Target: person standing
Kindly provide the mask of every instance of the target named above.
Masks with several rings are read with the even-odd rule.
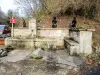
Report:
[[[76,22],[77,24],[76,17],[74,17],[72,22],[71,27],[76,27]]]
[[[57,26],[57,21],[55,16],[54,15],[52,22],[52,28],[56,28]]]

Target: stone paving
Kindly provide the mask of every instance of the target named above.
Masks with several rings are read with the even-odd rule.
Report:
[[[8,52],[8,56],[0,58],[1,61],[14,62],[20,61],[25,59],[32,51],[30,50],[15,50],[13,51],[9,53]]]
[[[20,71],[22,74],[23,75],[67,75],[67,74],[69,70],[70,69],[74,67],[74,68],[77,67],[77,63],[78,65],[82,64],[83,60],[81,58],[77,57],[73,57],[68,55],[66,51],[66,50],[50,51],[46,51],[45,50],[43,59],[29,59],[29,55],[33,52],[32,51],[24,50],[15,50],[11,52],[10,52],[7,57],[0,58],[0,75],[17,75]],[[75,62],[78,61],[80,62]]]

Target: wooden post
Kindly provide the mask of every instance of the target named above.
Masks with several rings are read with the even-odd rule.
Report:
[[[12,36],[10,37],[14,37],[14,31],[13,22],[12,23],[12,28],[11,32]],[[12,15],[12,19],[13,21],[13,16]]]

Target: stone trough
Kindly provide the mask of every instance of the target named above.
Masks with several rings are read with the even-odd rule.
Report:
[[[30,39],[26,39],[20,38],[22,39],[10,38],[6,38],[5,41],[5,46],[9,46],[9,45],[14,47],[17,48],[30,49],[39,48],[43,48],[47,50],[47,49],[52,48],[60,47],[64,46],[64,42],[63,39],[59,39],[49,38],[36,38]]]

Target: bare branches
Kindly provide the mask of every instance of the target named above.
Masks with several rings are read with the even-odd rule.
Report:
[[[45,12],[49,14],[53,14],[66,13],[66,12],[70,7],[71,9],[72,10],[68,10],[74,13],[72,14],[75,14],[75,11],[78,15],[78,10],[81,10],[82,13],[81,14],[85,16],[88,15],[95,17],[96,15],[100,13],[100,0],[16,0],[16,4],[21,8],[29,15],[33,15],[36,10],[39,9],[43,12],[45,13]],[[98,13],[96,14],[94,16],[94,13]]]
[[[25,14],[32,15],[35,10],[39,7],[39,0],[16,0],[15,3],[17,5],[27,13]]]

